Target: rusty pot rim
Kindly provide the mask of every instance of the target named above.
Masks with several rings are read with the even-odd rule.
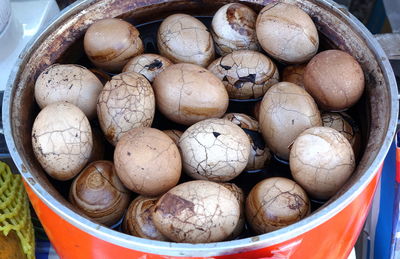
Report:
[[[170,256],[211,256],[233,254],[252,250],[277,244],[300,235],[332,218],[342,210],[358,196],[372,180],[378,171],[390,147],[395,133],[398,116],[398,106],[396,81],[389,61],[380,45],[362,23],[347,11],[331,0],[314,0],[330,9],[330,11],[341,16],[358,34],[362,36],[369,48],[373,50],[389,88],[389,94],[391,98],[389,125],[385,139],[380,148],[378,153],[370,167],[353,186],[335,200],[315,213],[296,223],[276,231],[248,238],[230,241],[202,244],[192,244],[157,241],[140,238],[121,233],[95,223],[83,217],[66,207],[56,199],[51,196],[40,183],[28,181],[34,177],[25,167],[14,142],[11,123],[11,109],[14,83],[21,70],[21,66],[25,60],[29,58],[35,46],[46,37],[48,32],[53,30],[62,24],[64,19],[98,1],[99,0],[82,0],[71,5],[62,11],[59,17],[55,17],[53,21],[30,41],[18,58],[10,74],[3,100],[3,121],[5,138],[10,153],[19,171],[36,195],[50,208],[57,214],[69,223],[85,232],[105,241],[124,247],[149,253]]]

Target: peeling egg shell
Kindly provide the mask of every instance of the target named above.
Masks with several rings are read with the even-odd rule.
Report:
[[[240,128],[255,131],[259,131],[259,125],[258,121],[254,118],[250,116],[243,113],[227,113],[221,118],[226,119],[239,126]]]
[[[155,110],[155,99],[153,90],[149,82],[141,75],[134,72],[126,72],[115,76],[105,85],[98,98],[97,111],[99,122],[103,132],[107,139],[111,144],[115,145],[124,134],[135,127],[150,127],[153,121]]]
[[[239,175],[247,165],[250,149],[250,143],[248,137],[240,127],[229,121],[224,119],[207,119],[193,125],[184,132],[179,141],[179,147],[181,151],[184,171],[191,177],[195,179],[206,180],[221,182],[229,181]]]
[[[277,2],[271,2],[264,7],[260,12],[257,18],[256,25],[256,31],[257,37],[262,48],[271,56],[280,61],[288,63],[302,63],[311,59],[317,52],[319,44],[319,39],[316,27],[309,15],[301,9],[295,5]]]
[[[222,241],[229,237],[236,227],[238,223],[240,214],[240,206],[235,196],[231,191],[219,184],[207,181],[198,180],[183,183],[173,188],[161,197],[154,208],[153,217],[153,221],[159,231],[170,239],[176,242],[193,243],[205,243]]]
[[[250,192],[246,200],[246,215],[247,221],[255,232],[258,234],[263,234],[285,227],[298,221],[306,217],[310,212],[310,202],[304,190],[295,181],[280,177],[273,177],[264,180],[255,185]]]
[[[63,101],[71,103],[75,105],[82,110],[89,119],[93,119],[96,115],[96,106],[97,98],[103,87],[103,85],[97,77],[89,70],[83,66],[72,64],[53,64],[44,70],[37,79],[35,85],[35,99],[41,109],[52,103]]]
[[[213,74],[204,68],[192,64],[183,63],[172,65],[168,67],[156,77],[153,84],[153,88],[156,96],[157,107],[166,117],[175,122],[185,125],[191,125],[199,121],[210,118],[217,118],[222,116],[227,110],[229,101],[227,92],[222,82]]]
[[[243,232],[245,224],[245,195],[242,189],[235,184],[233,183],[219,183],[222,185],[233,193],[237,200],[239,204],[240,210],[240,214],[238,223],[236,227],[233,231],[232,234],[225,240],[231,240],[237,237]]]
[[[294,142],[291,149],[289,162],[292,175],[295,181],[303,187],[309,195],[317,199],[326,200],[335,195],[346,182],[351,175],[355,168],[355,160],[353,151],[351,146],[347,139],[339,132],[329,127],[316,127],[305,130]]]
[[[249,155],[248,162],[244,170],[248,171],[259,170],[265,168],[271,159],[272,156],[270,151],[268,147],[266,146],[261,134],[258,132],[250,132],[246,130],[245,131],[250,141],[250,151]]]
[[[364,73],[359,63],[350,55],[343,51],[337,50],[329,50],[318,53],[308,64],[304,74],[304,85],[306,90],[310,93],[321,108],[328,111],[339,111],[344,110],[352,106],[361,98],[365,85]]]
[[[157,230],[153,222],[152,215],[153,210],[156,203],[159,197],[151,197],[139,196],[131,202],[125,216],[123,223],[123,228],[124,232],[131,235],[154,240],[165,241],[169,241],[166,237]]]
[[[302,64],[298,65],[287,66],[283,69],[282,76],[282,81],[290,82],[302,87],[303,89],[304,87],[304,75],[305,69],[307,64]]]
[[[155,77],[167,67],[173,64],[171,61],[166,58],[156,54],[147,53],[137,56],[132,59],[124,66],[123,71],[124,72],[130,71],[138,73],[144,76],[149,82],[153,82]]]
[[[69,199],[74,206],[81,212],[96,222],[107,226],[111,226],[121,219],[125,211],[129,204],[130,198],[130,193],[122,184],[115,171],[113,163],[109,161],[101,160],[103,161],[96,161],[88,165],[74,180],[70,188]]]
[[[360,130],[358,126],[354,120],[347,114],[343,112],[337,113],[330,112],[322,113],[322,118],[323,126],[332,128],[338,131],[345,136],[350,143],[353,149],[356,159],[361,151],[361,135]]]
[[[158,30],[157,39],[157,44],[160,54],[175,63],[182,63],[180,62],[196,64],[203,67],[207,66],[214,58],[215,56],[214,44],[210,33],[205,25],[199,20],[187,14],[173,14],[164,19]]]
[[[249,50],[239,50],[233,52],[214,61],[208,66],[208,70],[218,77],[224,84],[228,92],[229,97],[232,99],[250,99],[262,97],[271,86],[279,81],[279,73],[275,64],[266,56],[258,52]]]
[[[292,143],[300,133],[309,128],[322,125],[320,113],[316,104],[312,97],[301,87],[292,83],[286,82],[281,82],[271,87],[265,95],[261,103],[259,119],[261,132],[268,147],[279,157],[285,160],[289,159],[289,148]]]
[[[211,31],[215,44],[216,51],[219,55],[223,56],[237,50],[260,50],[256,35],[255,26],[257,15],[253,10],[245,5],[238,3],[231,3],[223,6],[217,11],[213,17],[211,27]]]
[[[182,131],[176,130],[163,130],[163,132],[169,136],[174,142],[178,147],[179,144],[179,140],[183,133]]]
[[[110,18],[108,19],[98,20],[89,27],[86,32],[84,38],[84,50],[90,60],[95,66],[110,72],[120,72],[126,63],[133,57],[143,53],[144,49],[142,41],[139,36],[139,31],[131,24],[123,20],[115,18]]]
[[[56,102],[48,105],[39,112],[33,124],[32,133],[32,145],[35,156],[44,170],[53,178],[62,181],[71,179],[78,174],[87,163],[92,151],[93,145],[93,138],[91,128],[88,120],[83,112],[79,108],[72,104],[65,102]]]
[[[156,196],[164,193],[170,189],[178,183],[181,173],[182,166],[181,157],[178,149],[171,138],[161,131],[153,128],[138,127],[131,130],[124,134],[116,146],[114,153],[114,162],[117,173],[125,187],[135,192],[145,196]]]

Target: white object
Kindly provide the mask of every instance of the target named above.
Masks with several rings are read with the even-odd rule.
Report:
[[[17,58],[30,39],[52,19],[59,13],[59,8],[55,0],[14,0],[10,2],[9,0],[0,0],[0,91],[4,91],[7,83],[10,72],[14,66]],[[6,11],[10,9],[10,13]],[[12,8],[7,8],[7,6]]]

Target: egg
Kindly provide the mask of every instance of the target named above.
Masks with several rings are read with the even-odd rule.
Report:
[[[245,5],[238,3],[230,3],[223,6],[214,14],[211,25],[211,33],[215,44],[216,50],[219,55],[223,56],[237,50],[259,50],[260,48],[256,36],[255,25],[257,14],[250,8]]]
[[[222,182],[231,180],[240,174],[247,165],[250,149],[250,143],[248,137],[240,127],[229,121],[224,119],[208,119],[199,122],[191,126],[184,132],[179,141],[179,147],[181,151],[183,164],[183,168],[186,174],[195,179],[208,180]]]
[[[126,63],[133,57],[143,53],[144,49],[142,41],[139,36],[139,31],[131,24],[123,20],[115,18],[105,19],[99,20],[90,25],[84,36],[84,50],[90,61],[96,66],[109,72],[120,72]]]
[[[226,113],[222,118],[226,119],[239,126],[240,128],[258,132],[259,130],[259,125],[258,121],[254,118],[250,116],[243,113]]]
[[[274,63],[267,57],[261,53],[249,50],[238,50],[240,51],[235,51],[214,61],[208,66],[208,70],[221,79],[225,86],[231,99],[249,99],[262,97],[269,88],[271,86],[279,81],[279,73]]]
[[[131,130],[124,134],[116,146],[114,153],[114,160],[116,171],[123,184],[129,189],[144,196],[156,196],[166,192],[177,184],[180,178],[182,165],[181,161],[181,157],[178,149],[171,138],[161,131],[153,128],[138,127]]]
[[[92,151],[93,145],[93,138],[91,128],[88,120],[84,113],[79,108],[72,104],[65,102],[57,102],[48,105],[39,112],[33,124],[32,131],[32,145],[35,156],[44,170],[53,178],[62,181],[71,179],[81,171],[88,161]]]
[[[239,204],[240,211],[239,220],[235,228],[232,233],[227,239],[228,241],[237,237],[243,232],[245,225],[245,195],[242,189],[235,184],[233,183],[221,183],[221,185],[231,191],[237,200]]]
[[[186,125],[191,125],[202,120],[210,118],[219,118],[224,114],[228,107],[229,98],[226,90],[221,80],[204,68],[196,65],[184,63],[172,65],[168,67],[156,77],[153,83],[153,88],[155,93],[157,106],[161,113],[171,120],[178,123]]]
[[[96,105],[98,96],[104,86],[97,77],[89,70],[83,66],[72,64],[53,64],[44,70],[39,76],[36,81],[34,91],[36,101],[41,109],[52,103],[63,101],[71,103],[75,105],[82,110],[89,119],[95,118],[96,114]]]
[[[339,111],[347,109],[355,104],[360,98],[364,90],[365,84],[363,71],[359,63],[350,55],[343,51],[337,50],[328,50],[319,53],[309,62],[305,70],[304,77],[304,85],[306,90],[310,93],[321,108],[328,111]]]
[[[156,75],[163,71],[164,69],[172,64],[172,62],[166,58],[156,54],[147,53],[137,56],[132,59],[124,66],[123,71],[124,72],[130,71],[138,73],[144,76],[149,82],[153,82]]]
[[[263,234],[285,227],[298,221],[306,217],[310,212],[310,202],[304,190],[295,181],[280,177],[273,177],[264,180],[255,185],[251,190],[246,200],[245,208],[247,221],[253,230],[258,234]]]
[[[352,148],[348,140],[339,132],[329,127],[314,127],[304,131],[295,140],[291,148],[290,157],[289,161],[291,173],[295,181],[303,187],[310,196],[322,200],[326,200],[335,195],[350,177],[355,168],[355,160]]]
[[[153,210],[156,203],[159,197],[152,197],[138,196],[130,204],[125,216],[123,223],[123,228],[124,232],[131,235],[154,240],[165,241],[169,241],[166,237],[157,230],[153,222],[152,215]]]
[[[173,188],[161,197],[156,204],[153,213],[153,221],[158,230],[164,235],[173,241],[177,242],[192,243],[205,243],[222,241],[230,236],[236,227],[238,223],[240,215],[240,207],[237,199],[231,191],[219,184],[207,181],[198,180],[183,183]]]
[[[187,14],[181,14],[177,13],[169,16],[163,20],[158,30],[157,37],[157,44],[160,54],[175,63],[190,63],[205,67],[214,59],[215,55],[214,45],[211,34],[203,23],[197,19]]]
[[[286,82],[281,82],[271,87],[264,96],[260,107],[259,120],[261,133],[268,147],[281,159],[288,160],[289,156],[289,147],[299,134],[308,128],[322,125],[320,113],[316,104],[312,97],[301,87],[292,83]]]
[[[303,89],[304,87],[304,75],[305,69],[307,64],[301,64],[299,65],[295,65],[287,66],[283,69],[282,76],[282,81],[290,82],[302,87]]]
[[[115,145],[124,134],[135,127],[150,127],[153,121],[155,110],[155,99],[153,90],[149,82],[140,74],[133,72],[126,72],[115,76],[105,85],[98,98],[97,107],[97,112],[100,126],[107,139],[111,144]]]
[[[256,21],[256,31],[257,37],[262,48],[271,56],[280,61],[288,63],[302,63],[311,59],[317,52],[319,44],[319,39],[316,27],[309,15],[297,6],[290,4],[279,2],[271,2],[264,7],[260,12]]]
[[[103,224],[107,226],[111,226],[121,219],[129,204],[130,198],[130,192],[124,187],[116,174],[113,163],[109,161],[101,160],[89,164],[73,181],[70,189],[69,198],[71,202],[78,210],[98,223]]]

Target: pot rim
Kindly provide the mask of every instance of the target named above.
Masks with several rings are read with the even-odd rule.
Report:
[[[35,45],[46,37],[47,33],[62,24],[63,17],[67,17],[99,0],[82,0],[71,5],[62,11],[59,16],[54,18],[52,22],[29,42],[18,58],[12,70],[4,93],[2,114],[5,139],[10,153],[19,171],[32,190],[46,205],[67,222],[93,236],[116,245],[143,252],[154,254],[172,256],[209,256],[233,254],[273,245],[292,239],[323,223],[337,214],[353,201],[370,182],[379,170],[389,149],[396,131],[399,104],[397,98],[398,94],[394,74],[386,54],[370,32],[352,15],[331,0],[315,0],[323,4],[333,12],[340,15],[358,34],[362,36],[368,46],[373,52],[389,87],[390,105],[390,115],[389,124],[384,141],[371,165],[361,177],[348,190],[325,207],[302,220],[287,227],[268,233],[252,237],[236,240],[202,244],[194,244],[169,242],[150,240],[121,233],[95,223],[81,216],[65,206],[47,192],[40,183],[28,181],[33,176],[25,167],[14,142],[10,117],[11,113],[13,86],[24,60],[29,58]]]

